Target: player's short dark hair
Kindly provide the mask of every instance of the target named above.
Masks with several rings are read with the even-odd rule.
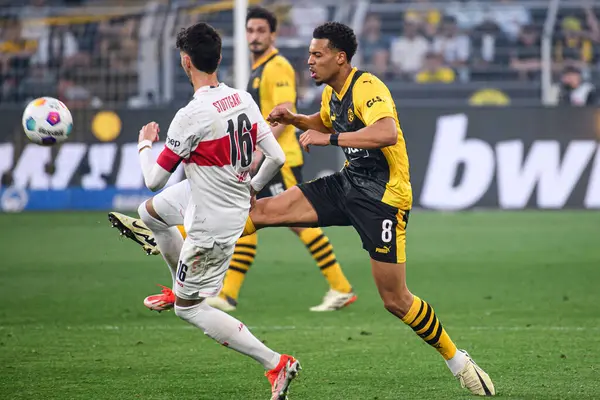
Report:
[[[251,19],[263,19],[267,21],[271,32],[277,32],[277,26],[278,22],[276,16],[270,11],[262,7],[257,6],[255,7],[249,8],[246,18],[246,24]]]
[[[176,40],[176,47],[187,54],[190,58],[194,67],[201,71],[209,74],[215,72],[220,61],[222,44],[221,37],[211,25],[201,22],[187,28],[183,28],[178,34]]]
[[[337,22],[327,22],[315,28],[313,34],[313,39],[328,39],[331,47],[346,53],[349,62],[355,54],[358,46],[357,40],[354,31],[347,25]]]

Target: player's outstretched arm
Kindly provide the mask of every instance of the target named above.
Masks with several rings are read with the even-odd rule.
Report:
[[[172,162],[178,165],[180,161],[179,156],[173,157],[169,154],[165,154],[169,149],[165,148],[159,157],[159,159],[155,161],[151,150],[152,144],[158,140],[159,125],[154,122],[151,122],[143,127],[140,131],[138,149],[141,167],[146,186],[152,191],[157,191],[161,189],[165,186],[176,166],[170,170],[165,169],[164,164]]]
[[[251,188],[257,193],[261,191],[266,185],[278,172],[285,162],[285,155],[281,147],[275,137],[270,133],[262,137],[262,139],[256,144],[265,156],[265,160],[262,164],[256,175],[251,179]]]
[[[396,144],[398,139],[398,130],[396,124],[395,119],[391,117],[385,117],[366,127],[354,132],[345,132],[341,133],[337,136],[337,145],[344,147],[349,147],[361,149],[378,149]],[[336,138],[333,138],[334,142]]]
[[[398,137],[398,132],[394,118],[390,117],[384,117],[372,124],[360,130],[353,132],[345,132],[337,134],[326,134],[313,130],[309,130],[303,133],[299,139],[299,143],[305,151],[309,151],[310,146],[324,146],[331,145],[356,148],[361,149],[378,149],[396,144]]]
[[[307,115],[294,113],[284,105],[280,105],[275,107],[271,112],[267,118],[267,121],[274,127],[278,126],[279,124],[292,125],[301,130],[304,131],[311,129],[321,132],[332,132],[332,130],[325,126],[321,118],[320,113],[316,113],[311,115]]]

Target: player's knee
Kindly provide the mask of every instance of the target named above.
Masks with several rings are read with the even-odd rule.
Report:
[[[138,214],[144,223],[149,227],[154,224],[158,221],[164,223],[162,219],[158,214],[154,207],[153,200],[152,198],[140,204],[138,208]]]
[[[148,224],[150,217],[150,215],[147,210],[147,206],[146,204],[152,200],[148,200],[141,203],[138,208],[138,214],[144,223]]]
[[[399,318],[403,318],[407,314],[410,309],[412,305],[413,299],[413,295],[407,290],[396,293],[392,293],[383,297],[384,307],[391,313]]]

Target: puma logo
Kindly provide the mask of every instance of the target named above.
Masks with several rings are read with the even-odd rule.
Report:
[[[391,246],[382,246],[384,247],[380,248],[379,247],[375,249],[375,252],[378,253],[386,254],[390,253],[391,249]]]

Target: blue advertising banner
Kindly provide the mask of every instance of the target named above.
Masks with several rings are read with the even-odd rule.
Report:
[[[0,208],[5,212],[38,211],[73,210],[115,210],[128,211],[135,210],[142,202],[151,197],[154,193],[148,190],[125,190],[112,187],[101,190],[88,190],[81,188],[70,188],[62,190],[31,190],[13,187],[0,190]]]

